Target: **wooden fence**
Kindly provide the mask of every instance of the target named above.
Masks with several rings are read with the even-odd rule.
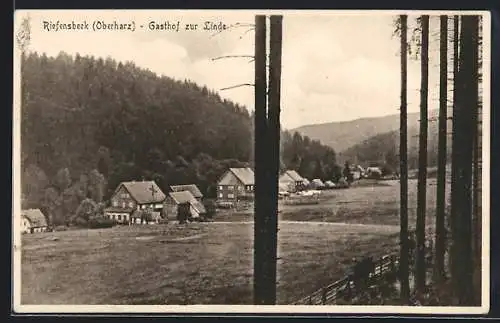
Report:
[[[301,299],[294,303],[294,305],[317,305],[336,304],[338,300],[342,299],[349,300],[363,292],[371,286],[376,285],[382,282],[394,282],[398,279],[399,263],[399,255],[386,255],[375,261],[373,268],[368,275],[366,284],[362,282],[364,277],[356,277],[353,275],[348,275],[339,280],[316,291],[308,296]],[[433,257],[433,240],[430,238],[429,243],[426,247],[426,261],[431,265]],[[414,264],[414,258],[412,254],[410,257],[410,269]]]

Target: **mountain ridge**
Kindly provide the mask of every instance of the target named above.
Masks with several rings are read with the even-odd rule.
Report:
[[[331,122],[326,123],[305,125],[293,129],[290,131],[296,131],[313,139],[321,141],[322,143],[331,147],[340,153],[359,143],[379,134],[386,133],[392,131],[399,130],[400,126],[400,114],[385,115],[387,116],[361,118],[349,121]],[[408,129],[417,126],[420,116],[419,112],[408,113]],[[429,110],[429,119],[437,116],[438,109]]]

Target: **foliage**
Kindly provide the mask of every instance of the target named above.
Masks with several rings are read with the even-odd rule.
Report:
[[[92,229],[101,228],[110,228],[116,225],[116,221],[107,218],[101,217],[93,217],[89,219],[88,223],[88,227]]]

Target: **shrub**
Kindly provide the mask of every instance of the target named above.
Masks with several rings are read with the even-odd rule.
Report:
[[[88,227],[92,229],[101,228],[110,228],[117,224],[115,220],[110,219],[102,217],[95,217],[88,220]]]

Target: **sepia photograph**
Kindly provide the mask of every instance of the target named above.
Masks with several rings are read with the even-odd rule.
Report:
[[[490,13],[474,11],[113,10],[16,10],[14,22],[14,90],[13,123],[12,304],[15,313],[197,313],[352,313],[479,314],[489,312],[489,273]]]

